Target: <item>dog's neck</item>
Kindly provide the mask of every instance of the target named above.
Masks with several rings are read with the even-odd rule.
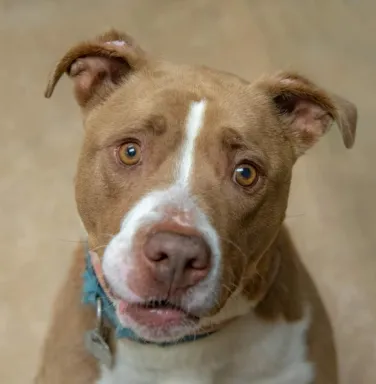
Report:
[[[267,320],[273,320],[282,318],[289,322],[298,320],[302,318],[304,314],[304,301],[300,287],[301,266],[300,261],[287,229],[283,225],[277,237],[271,246],[256,266],[257,270],[256,278],[249,281],[246,291],[249,298],[257,302],[255,309],[255,313],[260,317]]]

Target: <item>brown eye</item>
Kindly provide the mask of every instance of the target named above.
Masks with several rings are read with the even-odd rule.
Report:
[[[242,164],[237,167],[234,172],[234,179],[236,183],[244,187],[248,187],[254,184],[257,180],[258,176],[257,169],[253,166],[249,164]]]
[[[129,166],[137,164],[140,161],[141,157],[141,150],[140,146],[136,143],[133,143],[129,142],[120,146],[118,150],[118,156],[121,162],[124,164]]]

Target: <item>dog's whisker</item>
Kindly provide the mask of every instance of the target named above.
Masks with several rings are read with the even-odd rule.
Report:
[[[71,243],[80,244],[84,244],[87,242],[84,240],[75,240],[65,239],[59,238],[57,240],[62,242]]]
[[[106,247],[107,247],[107,243],[106,245],[100,245],[96,247],[90,249],[90,251],[94,252],[100,249],[102,249]]]
[[[106,237],[107,237],[111,239],[113,239],[116,235],[117,234],[107,233],[103,233],[99,235]]]
[[[219,236],[221,240],[225,241],[226,242],[235,248],[240,254],[243,258],[244,265],[245,264],[246,264],[248,257],[245,253],[240,247],[240,246],[230,239],[223,236]]]
[[[300,214],[286,215],[285,220],[287,220],[301,217],[306,215],[306,213],[298,213]]]

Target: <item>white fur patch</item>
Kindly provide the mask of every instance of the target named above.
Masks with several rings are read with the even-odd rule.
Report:
[[[207,338],[194,342],[182,344],[172,347],[144,346],[130,341],[118,341],[116,362],[112,371],[102,367],[102,377],[97,384],[241,384],[306,384],[311,383],[314,375],[313,366],[306,360],[306,342],[305,335],[309,323],[308,316],[301,321],[293,323],[287,323],[283,321],[273,322],[266,322],[257,318],[252,312],[235,321],[219,332]]]
[[[115,40],[113,41],[109,41],[105,43],[108,44],[119,46],[124,46],[126,45],[125,41],[119,40]]]
[[[199,102],[193,102],[190,107],[186,125],[186,137],[181,157],[181,161],[180,166],[178,170],[178,175],[177,180],[178,184],[186,188],[189,188],[189,184],[190,176],[192,171],[194,159],[195,141],[204,122],[205,111],[206,105],[206,101],[203,100]]]

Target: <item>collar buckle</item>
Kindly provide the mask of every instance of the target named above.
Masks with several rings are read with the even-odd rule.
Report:
[[[85,333],[84,342],[86,350],[94,357],[103,364],[109,368],[111,368],[113,364],[113,358],[112,353],[109,346],[107,342],[108,335],[104,326],[103,321],[102,301],[99,296],[96,299],[96,326],[94,329],[90,330]]]

